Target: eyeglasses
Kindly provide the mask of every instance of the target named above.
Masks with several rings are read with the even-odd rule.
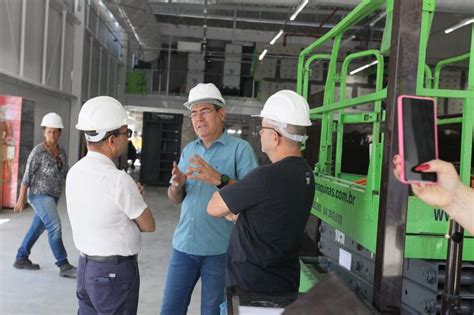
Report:
[[[131,129],[127,129],[127,131],[125,132],[117,132],[110,135],[110,136],[115,135],[123,135],[121,134],[127,135],[127,138],[130,138],[132,136],[133,132]]]
[[[268,129],[274,131],[277,135],[281,137],[282,136],[278,130],[272,127],[268,127],[259,125],[258,127],[257,125],[257,131],[260,135],[262,134],[264,129]]]
[[[210,115],[210,114],[215,111],[209,108],[205,108],[199,111],[195,111],[191,112],[190,117],[191,119],[195,119],[199,117],[199,116],[206,117]]]
[[[126,134],[128,139],[129,138],[132,136],[133,132],[131,129],[127,129],[127,131],[123,132],[116,132],[109,134],[106,136],[101,140],[99,141],[101,142],[105,141],[112,136],[116,136],[124,134],[125,136]]]

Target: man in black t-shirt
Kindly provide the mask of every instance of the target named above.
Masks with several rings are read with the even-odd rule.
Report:
[[[243,291],[267,294],[276,294],[298,292],[299,284],[299,267],[298,252],[303,241],[304,229],[309,215],[315,192],[314,183],[314,176],[310,167],[301,155],[300,142],[306,141],[305,127],[311,125],[309,117],[309,107],[305,99],[292,91],[286,90],[275,93],[269,98],[259,116],[262,120],[260,132],[262,151],[268,155],[273,164],[258,167],[238,182],[228,186],[214,194],[208,205],[208,213],[215,217],[224,217],[237,221],[228,245],[226,285],[236,285]]]

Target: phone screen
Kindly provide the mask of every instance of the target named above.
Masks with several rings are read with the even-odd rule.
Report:
[[[421,172],[415,171],[416,167],[421,164],[437,158],[435,115],[435,104],[433,100],[427,99],[408,98],[404,97],[402,100],[402,123],[403,129],[404,167],[405,179],[408,181],[423,181],[436,182],[437,178],[436,173],[428,172]]]

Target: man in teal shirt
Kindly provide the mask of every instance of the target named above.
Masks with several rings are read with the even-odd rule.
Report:
[[[207,214],[207,205],[213,193],[219,189],[240,179],[257,166],[257,162],[254,151],[246,141],[229,135],[224,128],[225,114],[224,106],[225,102],[217,88],[212,84],[200,84],[192,89],[184,106],[191,110],[191,121],[198,138],[185,146],[178,165],[174,164],[171,180],[167,195],[174,203],[182,203],[181,216],[173,238],[173,249],[169,262],[161,311],[161,315],[175,315],[186,314],[194,286],[200,277],[202,285],[201,295],[201,315],[219,314],[219,306],[224,300],[224,288],[227,244],[234,224],[223,218],[216,220]]]

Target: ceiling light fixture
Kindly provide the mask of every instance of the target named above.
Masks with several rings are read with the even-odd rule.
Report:
[[[275,43],[283,33],[285,31],[282,29],[280,29],[278,33],[275,36],[270,42],[270,45],[276,44]]]
[[[348,74],[353,75],[365,69],[377,64],[379,62],[376,60],[372,62],[356,69],[350,72],[350,73]]]
[[[264,49],[260,55],[259,58],[260,61],[263,59],[268,51],[268,49]]]
[[[474,18],[468,18],[470,19],[466,19],[453,26],[448,28],[444,31],[446,35],[460,28],[470,24],[474,23]]]
[[[376,23],[384,17],[385,17],[387,13],[386,12],[385,10],[384,12],[383,12],[376,17],[369,25],[371,26],[369,27],[374,27]]]
[[[297,7],[295,11],[291,16],[290,19],[291,21],[295,20],[298,15],[308,3],[310,1],[308,0],[302,0],[298,6]]]

